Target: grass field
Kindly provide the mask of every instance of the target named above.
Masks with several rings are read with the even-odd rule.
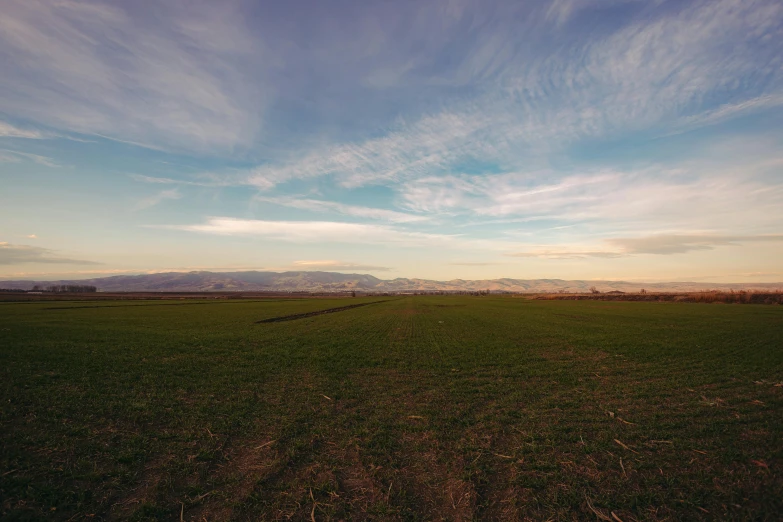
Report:
[[[783,497],[783,306],[532,300],[494,297],[406,297],[395,298],[241,301],[0,303],[0,418],[2,443],[0,486],[2,520],[395,520],[781,520]],[[259,321],[363,303],[375,303],[331,313],[263,323]]]

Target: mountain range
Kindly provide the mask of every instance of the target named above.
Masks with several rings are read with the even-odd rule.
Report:
[[[136,275],[124,275],[78,280],[43,281],[22,280],[0,281],[0,288],[30,290],[36,285],[42,286],[75,284],[80,285],[93,285],[103,292],[163,291],[174,292],[213,291],[224,291],[324,292],[343,292],[348,291],[371,292],[442,291],[450,292],[488,290],[496,292],[588,292],[592,286],[603,292],[610,291],[637,292],[643,288],[649,291],[666,292],[686,292],[712,290],[760,290],[769,291],[783,288],[783,282],[773,283],[719,283],[673,282],[646,283],[618,281],[543,279],[514,279],[508,278],[477,280],[466,280],[458,279],[443,281],[402,278],[383,280],[367,274],[347,274],[332,272],[309,271],[271,272],[259,271],[225,272],[191,271]]]

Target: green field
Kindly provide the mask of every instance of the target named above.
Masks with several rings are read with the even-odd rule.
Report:
[[[201,302],[74,302],[0,303],[0,437],[0,517],[4,520],[395,520],[781,520],[783,498],[783,306],[546,301],[493,297],[417,297]],[[361,303],[376,303],[323,315],[269,323],[256,321]]]

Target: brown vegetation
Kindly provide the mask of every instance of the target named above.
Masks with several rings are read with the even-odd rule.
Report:
[[[681,293],[651,293],[643,291],[639,293],[620,294],[616,293],[566,294],[539,294],[532,296],[533,299],[546,300],[591,300],[614,301],[678,302],[703,303],[750,304],[783,304],[783,292],[754,292],[750,291],[728,292],[716,291]]]

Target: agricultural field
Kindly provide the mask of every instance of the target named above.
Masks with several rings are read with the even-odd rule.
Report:
[[[413,296],[386,298],[189,301],[100,301],[0,303],[0,518],[6,520],[588,520],[628,521],[699,520],[779,520],[783,509],[783,306],[536,300],[501,297]]]

